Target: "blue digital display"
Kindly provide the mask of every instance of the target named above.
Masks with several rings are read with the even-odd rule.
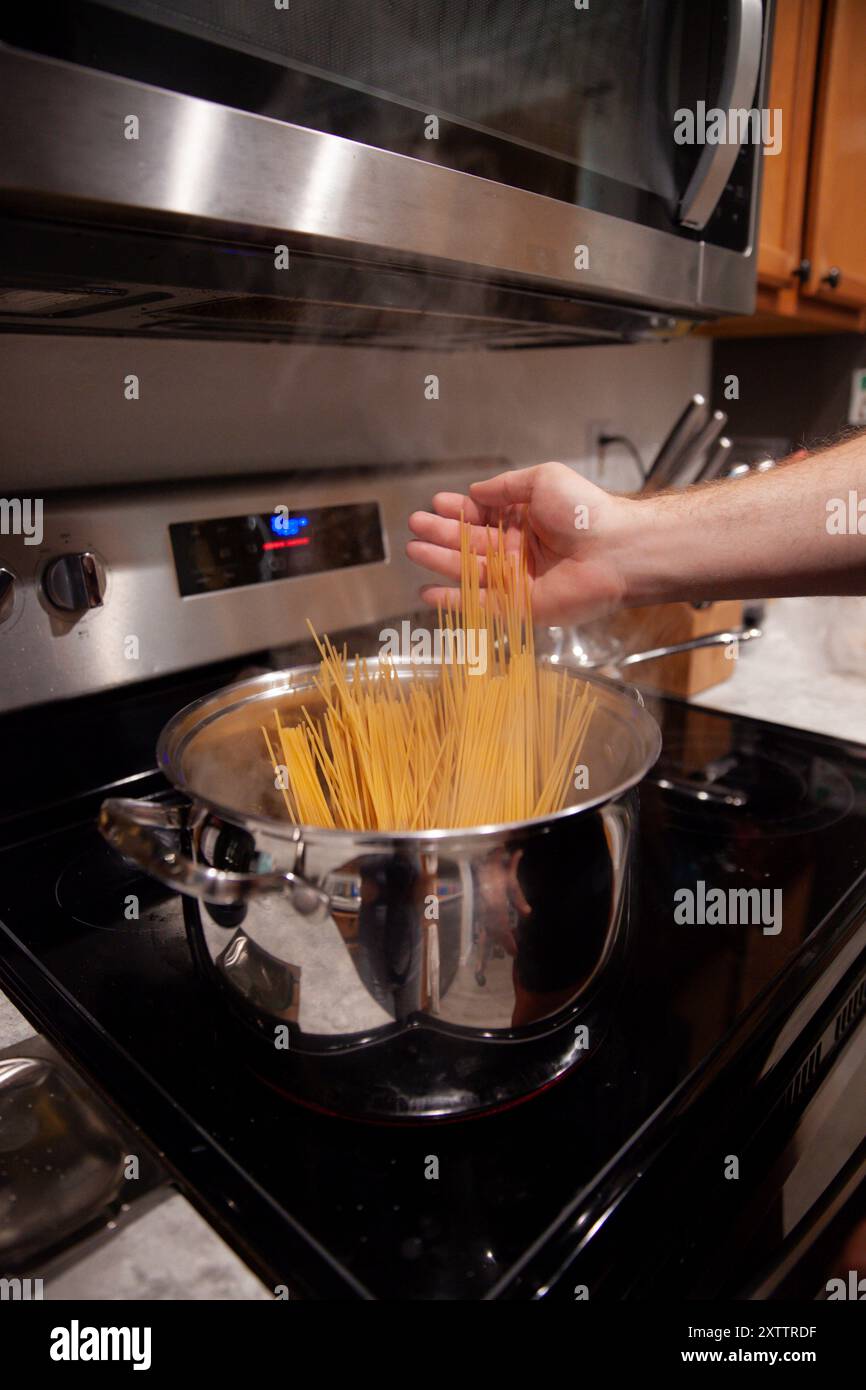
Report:
[[[184,598],[257,584],[279,582],[354,566],[383,562],[386,557],[378,503],[373,501],[289,511],[288,506],[231,516],[171,523],[169,527],[180,593]]]
[[[273,534],[280,537],[296,537],[309,525],[309,518],[305,516],[286,516],[281,513],[270,516],[270,526]]]

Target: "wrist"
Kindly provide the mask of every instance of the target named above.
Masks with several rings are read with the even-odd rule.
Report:
[[[676,538],[680,499],[674,493],[651,498],[624,498],[618,500],[618,512],[613,539],[615,559],[622,583],[624,607],[635,607],[657,602],[674,601],[683,583],[679,565],[682,560],[681,547]],[[669,562],[672,554],[680,556],[676,568]]]

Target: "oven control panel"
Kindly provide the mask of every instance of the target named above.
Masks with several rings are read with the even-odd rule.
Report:
[[[378,504],[374,501],[347,505],[291,508],[283,503],[272,512],[171,524],[169,529],[180,594],[188,596],[316,573],[385,560],[384,538]]]
[[[0,712],[109,689],[261,651],[280,663],[286,651],[309,639],[308,619],[321,634],[375,626],[375,630],[420,610],[419,587],[429,578],[405,556],[409,513],[429,507],[436,491],[466,492],[471,481],[502,471],[506,460],[477,459],[376,469],[309,469],[271,476],[38,496],[9,501],[0,512]]]

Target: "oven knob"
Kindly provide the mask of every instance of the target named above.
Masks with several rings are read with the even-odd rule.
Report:
[[[12,615],[15,599],[15,578],[11,571],[0,565],[0,625]]]
[[[92,552],[82,552],[59,557],[50,563],[44,575],[43,586],[46,596],[52,605],[63,612],[74,613],[102,606],[105,587],[105,576],[103,566]]]

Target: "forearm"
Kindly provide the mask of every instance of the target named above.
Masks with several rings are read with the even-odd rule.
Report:
[[[866,593],[866,433],[827,450],[762,474],[629,502],[617,541],[628,606],[655,602],[771,596]]]

